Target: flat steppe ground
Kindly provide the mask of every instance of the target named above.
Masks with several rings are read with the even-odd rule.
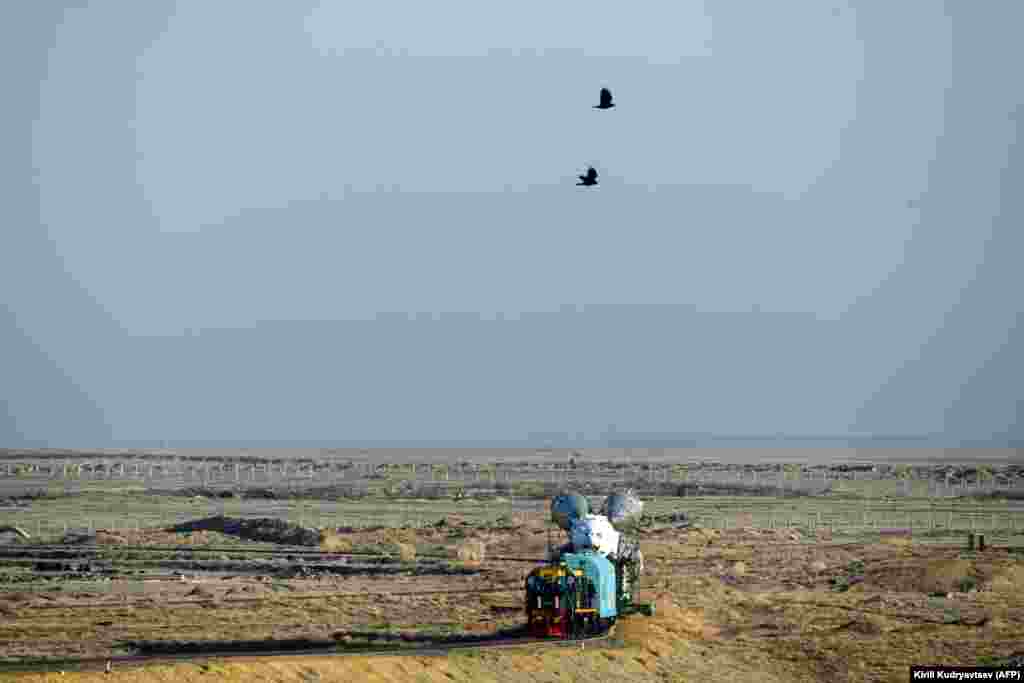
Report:
[[[139,668],[115,668],[113,673],[60,671],[57,663],[34,673],[0,673],[0,680],[465,681],[905,681],[913,664],[978,665],[1024,653],[1024,527],[991,530],[985,552],[966,550],[966,534],[915,530],[911,537],[868,530],[765,528],[762,517],[738,513],[725,528],[673,523],[669,513],[742,507],[742,498],[691,497],[654,499],[649,506],[664,518],[639,533],[646,561],[641,598],[656,603],[655,617],[633,616],[619,620],[610,646],[581,649],[529,649],[456,653],[445,656],[279,658],[151,665]],[[293,570],[312,561],[274,544],[212,530],[185,532],[155,526],[94,532],[84,540],[117,569],[112,576],[42,577],[28,564],[7,563],[0,567],[0,655],[5,658],[112,656],[181,643],[256,641],[329,640],[345,647],[395,638],[489,632],[523,623],[522,578],[536,564],[517,560],[545,557],[548,541],[547,500],[371,501],[346,503],[378,510],[415,503],[418,517],[379,515],[379,527],[330,529],[321,532],[317,549],[353,557],[387,554],[389,562],[346,574]],[[111,491],[33,501],[29,509],[56,521],[82,507],[130,508],[197,503]],[[814,497],[759,499],[756,505],[790,509],[789,519],[804,520],[842,502]],[[976,500],[969,506],[982,520],[1008,511],[1006,500]],[[893,506],[893,519],[900,520],[900,508],[921,509],[927,502],[912,497]],[[212,504],[195,508],[195,519],[217,512]],[[221,568],[186,564],[199,556]],[[30,551],[34,540],[3,548]],[[311,511],[325,501],[295,501]],[[254,561],[252,572],[238,566]]]

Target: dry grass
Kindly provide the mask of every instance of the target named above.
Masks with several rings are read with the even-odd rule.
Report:
[[[649,618],[638,616],[627,617],[621,620],[616,627],[616,634],[628,643],[632,642],[641,643],[646,642],[660,635],[673,635],[687,639],[708,640],[719,636],[719,629],[707,621],[704,607],[682,607],[670,593],[663,592],[654,596],[655,610],[655,617]]]
[[[684,535],[683,539],[686,544],[707,545],[712,543],[721,536],[721,532],[713,529],[705,529],[697,528]]]
[[[1024,595],[1024,566],[1018,565],[1012,565],[1007,567],[996,570],[987,584],[988,590],[997,593],[1015,595]]]
[[[890,534],[885,534],[881,536],[880,541],[881,544],[897,547],[907,548],[913,546],[913,540],[910,535]]]
[[[120,670],[115,666],[112,674],[69,672],[59,680],[77,682],[144,681],[208,683],[212,681],[246,682],[251,681],[366,681],[370,683],[488,683],[493,682],[552,683],[570,680],[628,683],[645,683],[652,680],[674,681],[701,680],[717,683],[736,679],[767,681],[810,681],[814,679],[799,672],[741,660],[732,652],[707,649],[702,641],[692,645],[687,637],[680,637],[661,628],[644,646],[619,650],[595,650],[561,649],[541,650],[519,649],[497,653],[453,654],[447,657],[305,658],[283,658],[265,661],[187,663]],[[17,677],[18,681],[37,683],[55,679],[54,674],[31,674]],[[15,680],[0,673],[0,681]]]
[[[322,550],[330,552],[347,552],[352,550],[353,546],[352,542],[344,536],[331,529],[324,529],[319,531],[319,546]]]
[[[641,542],[650,577],[641,582],[641,600],[656,602],[656,617],[627,616],[616,628],[626,647],[553,650],[531,649],[454,654],[448,657],[270,659],[115,671],[113,675],[70,673],[59,680],[274,681],[557,681],[574,680],[631,682],[740,679],[771,681],[849,680],[859,683],[905,679],[909,663],[975,664],[978,657],[1008,653],[1018,648],[1024,610],[1018,597],[1024,587],[1024,564],[995,552],[964,556],[961,543],[954,549],[878,541],[877,535],[852,547],[815,543],[790,529],[645,529]],[[520,516],[529,526],[486,530],[450,524],[416,530],[374,528],[339,534],[330,528],[319,533],[320,548],[342,552],[363,546],[406,558],[439,552],[468,565],[487,561],[487,572],[459,577],[389,577],[217,582],[164,586],[154,595],[193,599],[208,591],[220,599],[206,606],[166,610],[156,599],[126,611],[116,602],[100,610],[65,611],[60,602],[72,603],[74,595],[37,595],[8,600],[0,593],[0,640],[11,638],[10,652],[58,652],[71,640],[106,653],[128,638],[274,639],[295,636],[330,636],[385,621],[410,632],[454,624],[480,633],[521,621],[521,596],[517,590],[466,601],[463,595],[408,597],[409,590],[489,587],[495,583],[520,581],[528,566],[503,562],[501,556],[544,556],[546,511]],[[290,596],[318,591],[375,592],[373,600],[287,600]],[[838,592],[833,580],[858,575],[865,580]],[[232,606],[232,597],[268,596],[267,602]],[[968,595],[957,590],[973,582],[980,592]],[[44,675],[22,675],[17,680],[44,681]],[[928,592],[952,592],[954,596],[937,598]],[[61,609],[33,610],[45,602]],[[116,619],[118,631],[101,624]],[[0,683],[15,679],[0,673]]]
[[[921,592],[946,592],[959,590],[961,582],[970,578],[973,573],[973,563],[967,560],[957,559],[952,559],[931,563],[925,566],[920,587]]]
[[[850,593],[843,596],[811,589],[789,592],[739,590],[712,576],[677,576],[670,588],[647,591],[642,598],[656,603],[656,617],[624,617],[615,628],[627,647],[596,650],[520,650],[452,655],[448,657],[282,659],[152,667],[113,673],[69,674],[60,680],[213,681],[275,680],[280,681],[344,680],[445,682],[452,681],[553,681],[576,680],[630,682],[700,680],[723,682],[737,677],[762,681],[852,680],[857,681],[904,680],[910,662],[974,663],[973,657],[1002,652],[1018,639],[1020,620],[1011,613],[996,616],[982,629],[966,629],[961,625],[918,625],[904,620],[907,607],[879,600],[863,604],[864,597]],[[169,615],[183,625],[208,616],[211,626],[208,637],[230,635],[224,619],[230,614],[246,619],[246,634],[255,638],[280,636],[271,624],[308,621],[310,604],[265,608],[258,616],[249,611],[217,609]],[[983,569],[991,573],[991,586],[1011,590],[1022,577],[1019,563],[985,568],[982,561],[911,557],[920,573],[912,577],[916,582],[949,582]],[[484,627],[489,619],[464,613],[464,608],[439,601],[440,614],[415,612],[417,622],[443,621],[446,612],[463,623]],[[776,569],[776,562],[759,553],[745,562],[749,575]],[[906,564],[899,549],[878,545],[868,552],[877,552],[880,564],[899,557],[896,568]],[[462,543],[460,559],[471,562],[484,545],[479,540]],[[800,565],[822,556],[834,567],[846,562],[828,555],[829,550],[815,549]],[[339,623],[342,614],[319,614],[319,621]],[[387,609],[400,609],[401,598],[389,598]],[[16,680],[45,681],[45,676],[23,675]],[[104,617],[82,614],[87,625]],[[379,621],[380,611],[357,619]],[[848,605],[852,610],[830,608],[827,604]],[[250,619],[269,624],[257,629]],[[924,601],[908,611],[920,612]],[[664,542],[664,552],[671,552],[671,543]],[[515,597],[500,596],[511,605]]]
[[[976,581],[977,573],[971,561],[960,559],[945,559],[923,562],[911,562],[909,558],[905,562],[877,568],[868,572],[870,584],[883,590],[904,593],[917,593],[926,594],[955,592],[960,591],[964,581]]]
[[[486,546],[482,541],[476,540],[468,540],[459,543],[456,548],[456,553],[457,557],[461,562],[472,565],[478,565],[484,561]]]
[[[215,531],[207,530],[196,531],[189,533],[178,533],[164,529],[118,530],[97,529],[94,534],[80,536],[75,539],[74,543],[94,543],[98,545],[112,546],[173,545],[224,545],[236,542],[238,538]],[[69,539],[64,543],[72,544]]]
[[[400,559],[404,562],[411,562],[415,560],[416,556],[416,550],[414,544],[400,542],[395,544]]]

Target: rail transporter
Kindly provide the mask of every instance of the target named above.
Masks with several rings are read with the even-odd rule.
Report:
[[[555,497],[552,504],[552,519],[569,534],[570,542],[551,553],[549,564],[532,570],[525,581],[527,629],[533,637],[577,638],[607,633],[618,617],[637,612],[650,616],[654,613],[654,605],[636,603],[638,579],[643,567],[643,559],[636,541],[627,540],[619,530],[635,529],[643,506],[631,492],[609,496],[600,515],[590,515],[588,499],[572,494]]]

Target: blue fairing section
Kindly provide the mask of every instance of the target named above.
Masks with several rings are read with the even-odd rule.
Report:
[[[605,557],[591,552],[564,554],[561,559],[569,568],[582,570],[584,574],[597,588],[599,598],[597,607],[599,618],[612,618],[617,615],[616,586],[615,566]]]

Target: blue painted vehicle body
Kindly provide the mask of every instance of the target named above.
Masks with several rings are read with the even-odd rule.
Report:
[[[561,561],[571,569],[582,570],[583,574],[595,588],[597,592],[596,608],[600,618],[613,618],[617,616],[616,583],[615,567],[606,557],[592,552],[582,552],[563,555]]]

